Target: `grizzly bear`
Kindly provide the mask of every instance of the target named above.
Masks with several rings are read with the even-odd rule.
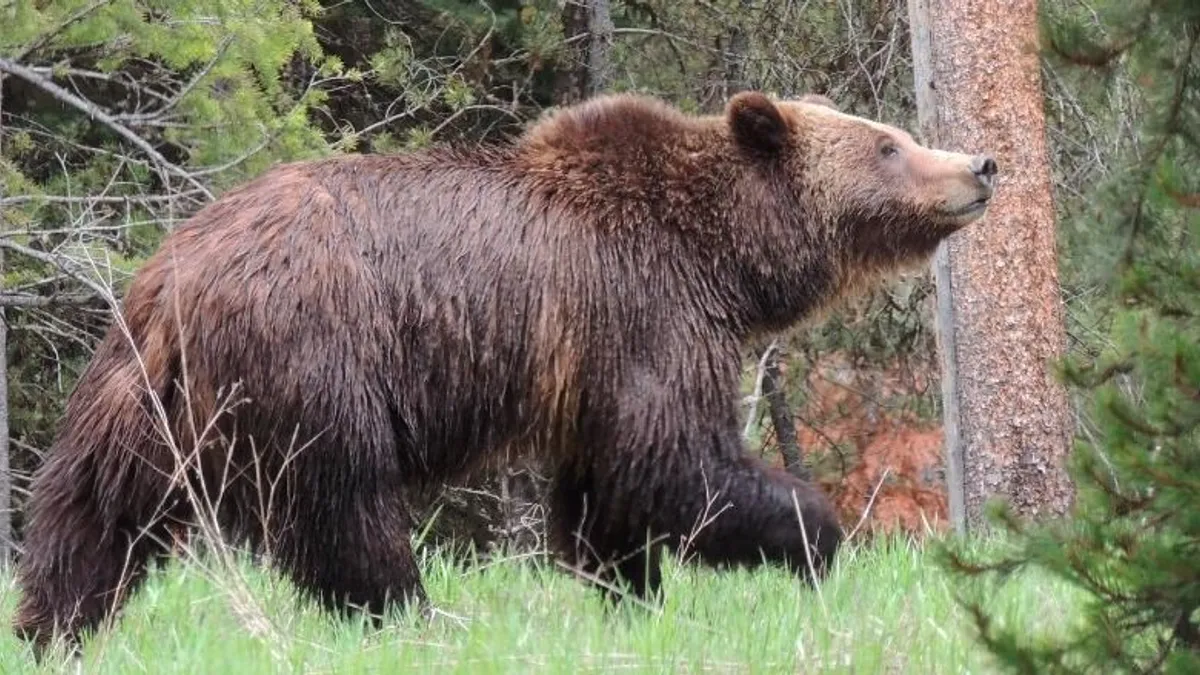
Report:
[[[169,235],[129,286],[120,312],[73,392],[58,436],[32,487],[15,628],[40,644],[56,633],[73,640],[111,614],[141,579],[149,561],[166,553],[174,529],[208,518],[227,540],[263,552],[305,591],[333,608],[355,607],[375,616],[393,601],[425,602],[403,496],[514,452],[533,453],[552,468],[549,523],[555,553],[596,583],[647,597],[659,591],[661,551],[683,551],[715,566],[778,563],[811,581],[826,572],[844,535],[821,490],[743,453],[738,408],[740,352],[748,338],[789,327],[873,279],[928,258],[940,241],[985,213],[997,167],[992,158],[928,150],[898,129],[840,113],[822,101],[777,101],[757,91],[733,96],[723,115],[691,116],[654,99],[628,95],[604,96],[551,113],[505,147],[432,149],[399,156],[348,156],[280,166],[225,194]]]

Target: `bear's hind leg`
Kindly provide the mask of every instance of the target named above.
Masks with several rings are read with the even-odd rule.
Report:
[[[386,485],[373,481],[338,491],[317,489],[304,497],[310,508],[298,508],[291,515],[291,526],[276,535],[275,559],[299,587],[333,610],[345,613],[356,610],[365,613],[376,624],[392,604],[416,603],[423,606],[427,602],[418,567],[410,543],[411,519],[402,500],[399,486]]]
[[[53,456],[40,474],[29,508],[31,516],[25,531],[24,553],[16,566],[21,595],[12,626],[18,635],[33,642],[38,656],[56,635],[65,639],[69,647],[77,647],[81,633],[95,629],[122,606],[144,578],[150,561],[169,553],[171,513],[153,498],[164,493],[146,484],[135,490],[134,472],[145,482],[156,483],[154,471],[135,472],[131,466],[111,467],[99,466],[92,457],[75,458],[64,451]],[[95,475],[108,469],[112,471],[111,490],[98,491]]]

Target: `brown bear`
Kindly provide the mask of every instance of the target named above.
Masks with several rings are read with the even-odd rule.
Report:
[[[72,394],[58,437],[34,483],[20,571],[16,631],[41,643],[55,633],[75,638],[117,608],[181,525],[209,517],[229,540],[263,551],[302,588],[334,607],[355,606],[376,614],[393,600],[423,600],[404,494],[518,451],[536,453],[553,468],[549,522],[556,554],[607,587],[616,581],[643,597],[658,590],[660,552],[683,549],[716,566],[780,562],[813,580],[830,566],[842,536],[831,505],[818,489],[743,453],[738,420],[740,348],[750,336],[786,328],[874,278],[926,258],[941,240],[985,212],[997,166],[991,158],[928,150],[895,128],[840,113],[821,101],[779,101],[748,91],[732,98],[723,116],[690,116],[653,99],[627,95],[602,97],[552,113],[507,147],[431,150],[400,156],[351,156],[279,166],[206,207],[169,236],[135,277],[116,320]]]

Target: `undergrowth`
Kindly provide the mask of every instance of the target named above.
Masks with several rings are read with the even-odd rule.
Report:
[[[230,558],[202,555],[155,570],[112,627],[87,639],[77,663],[57,652],[37,666],[28,647],[6,631],[0,631],[0,673],[47,673],[78,669],[87,673],[231,673],[548,672],[715,672],[975,673],[995,671],[989,656],[975,644],[970,621],[954,599],[953,589],[926,546],[894,537],[848,547],[829,578],[814,590],[779,569],[717,571],[670,560],[665,569],[666,603],[654,610],[627,603],[610,610],[597,593],[554,564],[526,556],[463,563],[432,553],[422,562],[426,587],[435,609],[430,616],[398,609],[380,628],[325,612],[298,596],[291,583],[238,555],[231,569],[216,561]],[[1075,616],[1072,589],[1047,577],[1027,576],[991,600],[998,620],[1056,629]],[[10,618],[17,598],[11,575],[0,580],[0,606]]]

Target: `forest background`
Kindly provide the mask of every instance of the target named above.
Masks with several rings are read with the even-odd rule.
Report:
[[[0,305],[7,383],[0,432],[7,426],[12,531],[0,531],[3,540],[18,543],[28,479],[50,443],[67,395],[110,320],[109,293],[119,291],[165,233],[225,190],[280,162],[348,152],[395,152],[434,144],[502,142],[548,109],[603,91],[635,91],[660,96],[690,112],[717,112],[735,91],[753,87],[782,96],[823,93],[845,111],[917,131],[907,4],[902,0],[672,0],[564,2],[560,0],[363,0],[337,3],[312,0],[49,0],[3,0],[0,4]],[[746,435],[751,450],[818,480],[833,494],[844,520],[864,530],[923,534],[946,529],[947,507],[931,277],[915,272],[841,308],[820,323],[746,349]],[[1111,344],[1112,275],[1129,233],[1095,216],[1094,189],[1140,152],[1140,87],[1118,63],[1098,78],[1047,55],[1041,62],[1058,223],[1060,274],[1070,354],[1092,359]],[[432,540],[537,548],[541,540],[538,466],[521,466],[431,495],[415,506],[435,519]],[[1079,435],[1096,434],[1081,390],[1074,390]]]

